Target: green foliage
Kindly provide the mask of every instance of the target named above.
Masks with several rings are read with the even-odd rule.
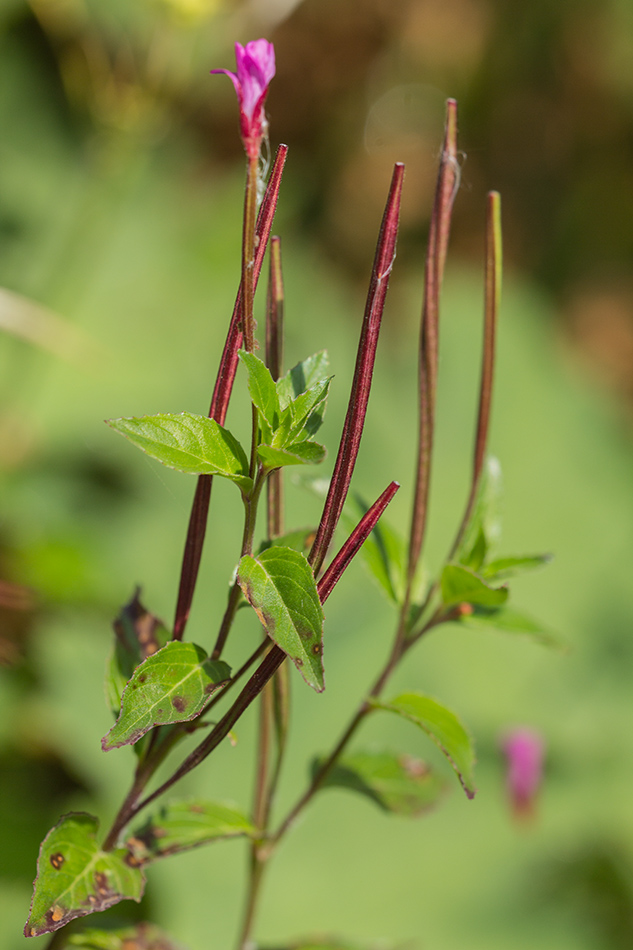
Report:
[[[145,864],[160,858],[206,844],[214,840],[253,835],[255,829],[251,822],[237,810],[215,802],[198,799],[170,802],[149,815],[142,825],[135,829],[125,843],[139,864]]]
[[[145,879],[142,870],[129,861],[129,852],[121,849],[106,853],[98,849],[96,838],[99,822],[94,816],[81,813],[65,815],[48,834],[41,844],[30,914],[24,929],[25,936],[35,936],[57,930],[76,918],[104,910],[124,899],[140,900],[144,891]]]
[[[487,607],[496,607],[502,605],[508,599],[508,590],[504,588],[492,588],[476,574],[471,570],[456,564],[447,564],[444,569],[441,578],[441,589],[442,601],[446,607],[462,604],[469,604]]]
[[[361,548],[360,555],[366,568],[392,603],[401,605],[404,595],[406,549],[402,536],[391,527],[383,517],[378,522]],[[350,531],[370,507],[359,495],[353,494],[346,505],[347,510],[343,517],[346,528]]]
[[[482,607],[476,607],[472,613],[465,613],[460,615],[459,620],[461,624],[475,629],[488,628],[499,630],[511,634],[523,635],[544,646],[552,648],[565,652],[567,648],[566,642],[538,621],[522,611],[512,607],[503,606],[496,609],[489,609]]]
[[[321,445],[312,441],[307,440],[288,444],[285,448],[275,448],[264,445],[260,445],[258,449],[258,456],[266,469],[270,470],[290,465],[317,464],[323,460],[326,454],[325,448]]]
[[[123,693],[120,717],[102,741],[102,748],[106,751],[136,742],[154,726],[190,721],[200,714],[211,696],[230,676],[230,668],[222,661],[211,660],[202,648],[191,643],[171,641],[156,653],[150,656],[135,670]]]
[[[327,371],[329,367],[329,359],[327,351],[323,350],[298,363],[282,377],[277,381],[276,385],[282,408],[286,408],[294,399],[312,388],[327,378]]]
[[[238,569],[238,581],[247,599],[255,610],[268,635],[293,661],[307,683],[319,693],[324,689],[324,675],[322,657],[323,613],[314,577],[306,558],[300,553],[289,548],[274,546],[261,553],[257,558],[246,556],[241,559]]]
[[[186,412],[176,415],[167,413],[135,418],[124,418],[107,421],[109,426],[127,438],[135,445],[151,457],[170,467],[188,474],[209,474],[221,476],[233,481],[247,494],[252,488],[252,481],[248,476],[248,461],[241,445],[229,431],[212,419]]]
[[[496,545],[501,534],[501,515],[502,477],[500,463],[494,456],[487,456],[475,497],[473,507],[454,558],[457,562],[477,570]]]
[[[415,693],[405,693],[388,702],[375,699],[370,700],[372,707],[396,713],[418,726],[432,739],[446,757],[457,775],[468,797],[473,798],[475,794],[474,775],[475,756],[473,741],[455,714],[431,698]]]
[[[446,790],[446,784],[443,778],[436,773],[423,761],[408,755],[388,752],[359,752],[342,756],[327,776],[321,787],[337,787],[355,791],[367,797],[384,811],[408,817],[417,817],[436,806]],[[323,761],[318,759],[313,764],[313,774],[316,774]]]
[[[240,350],[239,355],[248,372],[248,385],[252,401],[258,412],[260,443],[257,454],[265,468],[270,470],[288,465],[315,464],[323,460],[326,453],[324,447],[308,439],[318,430],[322,420],[330,379],[319,379],[308,389],[295,392],[291,378],[285,377],[276,384],[265,364],[253,354]],[[295,377],[298,386],[300,379],[306,379],[306,371],[296,372]],[[307,369],[307,377],[311,382],[314,372]],[[320,361],[311,358],[310,363],[320,365]]]
[[[509,556],[497,558],[487,563],[481,570],[482,576],[488,581],[496,582],[505,580],[526,572],[543,567],[549,563],[553,557],[549,554],[542,554],[529,556]]]

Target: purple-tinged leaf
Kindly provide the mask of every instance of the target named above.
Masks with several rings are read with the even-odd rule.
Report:
[[[84,813],[72,813],[63,817],[44,839],[40,848],[30,914],[24,929],[24,936],[32,937],[58,930],[76,918],[105,910],[124,899],[141,900],[146,880],[142,871],[134,862],[126,850],[119,849],[105,853],[98,849],[96,838],[99,823],[97,818]]]
[[[404,166],[399,163],[395,165],[377,246],[365,311],[349,403],[333,474],[316,537],[309,559],[316,576],[319,574],[341,514],[354,469],[360,444],[370,392],[377,344],[389,280],[395,257]]]
[[[163,623],[143,606],[139,598],[141,588],[137,587],[131,600],[121,610],[113,625],[116,637],[114,647],[106,675],[106,693],[109,704],[115,714],[119,712],[123,690],[137,666],[164,646],[170,639],[169,632]]]

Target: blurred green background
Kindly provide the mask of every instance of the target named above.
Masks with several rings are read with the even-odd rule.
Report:
[[[548,570],[514,583],[515,600],[570,641],[566,657],[498,634],[443,627],[412,655],[392,686],[427,691],[458,711],[477,737],[479,794],[469,803],[455,782],[442,808],[416,823],[388,817],[346,792],[324,791],[276,858],[266,887],[258,937],[274,947],[319,930],[367,943],[414,940],[428,950],[623,950],[633,945],[633,850],[631,702],[633,592],[631,588],[633,335],[633,8],[628,0],[339,0],[2,0],[0,7],[0,472],[0,947],[19,950],[40,838],[65,810],[86,809],[109,822],[126,789],[134,759],[129,749],[103,755],[98,741],[111,724],[101,687],[113,618],[138,582],[149,608],[170,623],[193,480],[150,463],[103,425],[103,418],[166,411],[205,412],[238,280],[243,168],[233,88],[207,70],[233,64],[232,43],[265,35],[276,44],[278,72],[270,91],[271,145],[287,141],[290,152],[275,230],[282,235],[287,293],[287,364],[327,346],[335,375],[325,434],[332,458],[345,407],[373,248],[393,160],[407,162],[402,229],[355,488],[371,499],[394,477],[404,484],[388,518],[406,527],[413,469],[416,347],[425,241],[447,95],[460,102],[460,144],[466,154],[456,207],[443,314],[438,445],[428,557],[432,569],[446,550],[465,500],[475,412],[481,315],[484,193],[491,187],[503,192],[506,269],[492,438],[506,478],[503,553],[556,552]],[[385,656],[394,621],[380,593],[356,563],[328,603],[325,694],[317,697],[293,676],[295,721],[281,800],[288,805],[304,784],[310,750],[327,750]],[[192,950],[231,947],[241,904],[246,847],[229,841],[153,866],[143,906],[122,904],[102,920],[154,919]],[[210,648],[237,553],[238,493],[218,483],[189,637]],[[547,771],[536,822],[517,828],[505,798],[498,735],[517,723],[540,730],[548,743]],[[178,790],[250,805],[252,713],[239,726],[237,747],[225,746]],[[393,746],[447,766],[408,724],[376,717],[359,737],[359,746]],[[288,488],[288,522],[314,525],[319,504],[299,488]],[[226,659],[236,664],[257,638],[256,625],[243,615]],[[244,396],[237,392],[227,423],[238,435],[248,427]]]

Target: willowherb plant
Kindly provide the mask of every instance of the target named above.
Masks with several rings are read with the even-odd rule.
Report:
[[[360,506],[358,522],[334,557],[328,560],[333,537],[347,503],[346,524],[358,503],[347,499],[364,426],[385,299],[394,261],[404,167],[395,165],[373,265],[348,408],[321,519],[316,531],[285,531],[282,475],[285,467],[321,463],[326,451],[315,439],[324,415],[330,382],[327,354],[320,352],[282,373],[283,285],[279,237],[270,237],[288,148],[279,146],[265,191],[261,187],[261,149],[268,130],[263,104],[275,69],[273,45],[262,39],[236,47],[237,73],[228,72],[239,98],[241,134],[247,158],[242,251],[242,277],[207,417],[187,412],[111,420],[108,424],[157,461],[198,477],[183,558],[172,633],[141,605],[137,592],[114,623],[115,641],[105,687],[116,721],[101,743],[105,752],[133,744],[137,759],[131,786],[107,835],[98,840],[98,819],[82,812],[63,816],[42,842],[26,937],[52,933],[51,945],[98,950],[167,950],[175,946],[150,923],[119,931],[92,929],[61,936],[57,933],[71,921],[143,895],[146,868],[160,858],[223,838],[245,836],[250,843],[247,895],[237,947],[250,947],[261,882],[269,861],[298,816],[324,786],[346,786],[367,795],[386,812],[417,816],[435,805],[444,790],[444,779],[418,759],[349,748],[364,719],[384,711],[405,718],[426,734],[446,756],[469,799],[475,795],[473,742],[456,715],[432,698],[412,691],[387,699],[384,694],[393,671],[430,630],[448,622],[492,626],[547,639],[539,624],[508,606],[507,578],[545,563],[546,556],[492,557],[492,503],[499,466],[486,456],[501,275],[500,199],[491,191],[487,205],[483,353],[472,475],[465,511],[439,577],[424,585],[419,571],[427,518],[437,390],[439,305],[454,199],[459,181],[456,102],[449,100],[427,253],[419,354],[419,424],[416,478],[408,547],[379,520],[399,487],[393,480],[371,506]],[[273,804],[283,764],[289,727],[289,657],[309,687],[323,692],[323,606],[354,556],[360,552],[397,611],[389,655],[332,751],[315,759],[305,791],[286,815],[273,824]],[[184,640],[202,552],[213,480],[217,475],[234,483],[245,505],[239,561],[214,644],[204,648]],[[258,697],[260,722],[255,758],[255,794],[251,816],[212,801],[171,799],[150,809],[179,779],[204,762]],[[222,659],[238,607],[247,600],[263,627],[261,645],[234,670]],[[250,446],[246,449],[224,424],[239,361],[246,373],[252,406]],[[253,300],[267,248],[270,260],[264,361],[255,354]],[[147,790],[157,770],[184,737],[199,730],[204,737],[157,789]],[[255,546],[256,522],[266,486],[266,528],[263,542]],[[222,704],[224,712],[211,728],[205,716]]]

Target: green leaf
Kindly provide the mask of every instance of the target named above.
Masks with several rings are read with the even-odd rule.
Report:
[[[312,571],[304,555],[289,548],[275,546],[268,549],[256,558],[244,556],[238,567],[238,581],[247,599],[255,610],[268,635],[293,661],[308,684],[318,692],[324,690],[324,676],[322,658],[323,611]]]
[[[238,356],[248,370],[248,386],[252,401],[273,432],[279,425],[281,413],[280,401],[276,386],[269,371],[264,362],[252,353],[240,350]]]
[[[258,550],[258,554],[274,546],[288,547],[307,555],[313,543],[316,533],[316,528],[305,528],[296,530],[273,538],[262,541]]]
[[[483,564],[487,555],[488,545],[484,531],[480,529],[474,544],[471,550],[463,555],[461,559],[461,564],[475,572],[479,571]]]
[[[69,936],[67,947],[73,947],[79,950],[182,950],[160,928],[148,923],[140,923],[134,926],[110,931],[93,929],[86,929],[82,933]]]
[[[331,377],[320,381],[314,386],[298,396],[287,409],[292,418],[292,424],[285,439],[283,444],[290,441],[298,441],[304,433],[310,436],[316,434],[323,421]]]
[[[530,616],[517,609],[508,607],[502,607],[498,609],[488,609],[477,606],[471,614],[465,614],[460,617],[458,622],[466,626],[476,628],[490,628],[500,630],[507,633],[527,636],[539,644],[564,652],[568,651],[568,644],[555,633]]]
[[[431,698],[417,693],[407,693],[399,696],[389,702],[373,699],[369,701],[375,708],[393,712],[407,719],[422,729],[435,743],[447,758],[457,775],[468,797],[473,798],[476,790],[474,784],[474,769],[475,759],[473,741],[455,714]]]
[[[481,545],[480,533],[482,533],[487,553],[494,548],[500,536],[501,530],[501,521],[500,512],[502,492],[501,468],[498,459],[488,455],[483,470],[471,515],[454,558],[455,561],[472,566],[472,562],[476,555],[476,548]]]
[[[364,795],[385,811],[409,817],[415,817],[433,808],[446,790],[446,782],[428,767],[425,762],[408,755],[398,755],[388,752],[361,752],[342,757],[328,775],[322,787],[333,787],[346,788]],[[316,760],[313,765],[314,775],[324,760]]]
[[[123,607],[113,624],[115,635],[115,643],[106,674],[106,694],[108,702],[116,716],[120,710],[122,693],[127,682],[138,665],[162,648],[170,639],[170,634],[165,625],[145,608],[140,601],[140,588],[137,587],[129,603]]]
[[[129,863],[130,857],[126,850],[120,849],[105,853],[98,849],[96,839],[99,822],[95,817],[84,813],[72,813],[63,817],[44,839],[40,848],[30,914],[24,930],[25,936],[32,937],[58,930],[75,918],[105,910],[124,899],[140,900],[144,890],[145,878],[141,869]]]
[[[359,553],[367,569],[378,582],[383,591],[392,602],[400,604],[404,596],[405,544],[400,535],[387,524],[383,515],[362,546]],[[360,519],[370,507],[360,496],[355,494],[348,502],[348,507],[354,507],[357,517],[351,517],[348,513],[344,513],[343,520],[348,531],[352,531]]]
[[[477,575],[469,569],[456,564],[447,564],[444,569],[441,578],[441,589],[442,599],[445,606],[450,606],[465,603],[488,607],[494,607],[502,605],[508,599],[508,590],[504,588],[491,588]]]
[[[199,715],[211,696],[230,676],[230,669],[225,662],[210,659],[202,648],[191,643],[171,640],[165,647],[145,660],[136,670],[124,690],[120,715],[116,723],[102,740],[102,747],[104,751],[135,743],[154,726],[189,721]]]
[[[141,826],[134,830],[126,845],[140,865],[162,857],[203,845],[218,839],[253,835],[256,830],[250,821],[237,810],[215,802],[202,800],[192,800],[168,803],[149,816]]]
[[[258,449],[258,456],[266,468],[270,470],[289,465],[310,464],[316,464],[322,461],[326,454],[325,448],[316,442],[308,441],[291,443],[284,448],[275,448],[265,445],[260,445]]]
[[[326,351],[321,351],[296,364],[287,374],[279,379],[276,385],[282,409],[287,407],[294,399],[326,378],[329,365],[329,359]]]
[[[213,419],[186,412],[178,414],[161,414],[136,418],[125,418],[106,421],[111,428],[123,435],[147,454],[167,466],[189,474],[214,474],[233,480],[246,493],[252,488],[252,481],[248,476],[249,465],[244,450],[236,438]]]
[[[542,554],[530,556],[519,556],[498,558],[491,561],[482,568],[481,573],[485,579],[496,582],[501,580],[505,580],[522,573],[543,567],[552,560],[552,554]]]

